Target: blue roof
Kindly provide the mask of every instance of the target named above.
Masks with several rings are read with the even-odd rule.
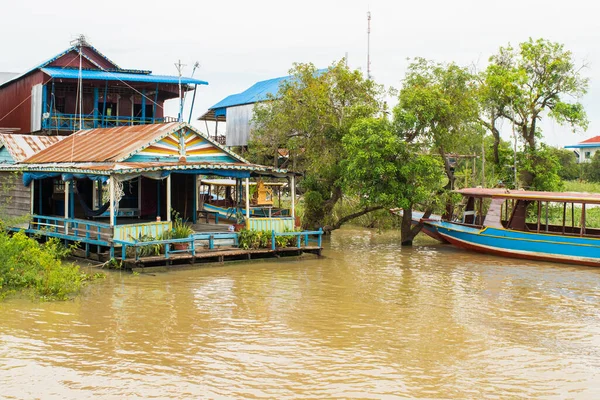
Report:
[[[276,97],[278,93],[280,84],[292,78],[292,75],[280,77],[262,81],[256,83],[243,92],[231,95],[225,98],[208,109],[211,110],[221,109],[229,107],[260,102],[268,99],[269,95]],[[316,74],[319,75],[328,70],[325,69],[316,70]]]
[[[179,81],[179,77],[175,76],[155,75],[151,74],[118,72],[95,70],[82,70],[82,79],[89,80],[116,81],[141,82],[154,83],[164,83],[177,84]],[[70,69],[55,67],[41,68],[44,73],[54,78],[71,79],[79,79],[79,69]],[[188,84],[207,85],[208,82],[192,78],[181,77],[181,84]]]
[[[267,100],[269,95],[275,96],[278,92],[280,83],[281,83],[291,78],[291,76],[285,76],[283,77],[275,78],[258,82],[243,92],[231,95],[227,97],[211,107],[209,109],[216,109],[234,106],[254,103]]]

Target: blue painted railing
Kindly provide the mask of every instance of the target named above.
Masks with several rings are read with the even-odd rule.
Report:
[[[102,128],[136,125],[140,125],[164,122],[164,118],[148,118],[125,116],[100,116],[94,117],[93,113],[82,117],[81,125],[83,129]],[[73,131],[79,130],[80,126],[80,118],[78,114],[54,114],[49,117],[42,120],[42,129],[68,130]]]
[[[139,253],[139,249],[146,246],[164,246],[164,255],[165,259],[169,259],[172,254],[184,253],[195,254],[196,246],[196,241],[207,241],[209,250],[215,249],[215,240],[232,240],[236,247],[238,243],[238,238],[236,233],[196,233],[187,238],[158,240],[148,241],[126,240],[113,240],[113,244],[121,246],[121,259],[126,259],[128,246],[134,248],[134,258],[137,262],[140,258]],[[174,244],[184,244],[181,249],[175,248]]]
[[[113,234],[113,229],[109,224],[92,221],[48,216],[33,215],[27,232],[32,234],[58,238],[64,240],[83,243],[85,245],[86,257],[90,256],[90,250],[89,246],[93,245],[110,247]]]
[[[300,249],[302,240],[304,240],[304,246],[308,248],[310,241],[315,242],[320,249],[322,246],[322,240],[323,230],[319,229],[318,231],[311,231],[289,232],[282,232],[278,233],[273,230],[272,229],[271,249],[276,251],[276,236],[292,236],[296,237],[296,247]],[[316,239],[311,238],[311,236],[316,236]]]

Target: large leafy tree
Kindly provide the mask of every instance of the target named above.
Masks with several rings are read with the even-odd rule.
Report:
[[[486,125],[499,143],[499,133],[494,124],[498,118],[504,118],[510,121],[525,145],[529,165],[537,164],[538,140],[542,134],[539,122],[546,115],[561,124],[567,125],[575,131],[579,129],[587,130],[588,122],[584,108],[578,99],[587,92],[588,79],[580,75],[582,67],[576,66],[571,52],[565,49],[563,45],[542,39],[534,40],[530,39],[515,48],[511,46],[501,47],[498,53],[490,58],[490,64],[483,75],[484,87],[482,94],[484,115],[488,116]],[[524,170],[522,176],[524,185],[532,187],[534,181],[539,181],[534,170]]]
[[[411,144],[407,143],[401,135],[394,131],[391,123],[386,118],[367,118],[358,121],[353,125],[349,133],[345,135],[342,142],[348,158],[342,163],[345,171],[345,187],[349,193],[357,195],[364,207],[382,206],[387,207],[402,207],[404,211],[401,229],[402,244],[409,245],[422,226],[411,227],[412,209],[415,204],[420,204],[431,210],[432,202],[435,197],[431,195],[443,186],[443,168],[439,157],[419,153]]]
[[[270,101],[255,106],[253,139],[250,145],[250,158],[259,162],[277,164],[278,153],[279,149],[286,149],[289,155],[287,166],[305,175],[300,187],[305,191],[306,210],[303,223],[307,225],[319,225],[330,219],[334,206],[343,196],[343,169],[340,162],[347,157],[342,140],[356,121],[368,117],[379,115],[384,111],[383,87],[364,77],[359,70],[350,70],[343,60],[324,70],[317,70],[313,64],[295,64],[290,73],[292,77],[281,84],[278,94]],[[349,216],[341,216],[341,221],[372,211],[372,208],[367,207]],[[339,221],[330,221],[334,227],[339,226]]]
[[[454,64],[443,64],[417,58],[409,67],[399,93],[398,104],[394,109],[394,126],[408,143],[420,143],[423,151],[429,151],[439,155],[444,163],[445,170],[449,180],[448,187],[453,187],[455,178],[448,154],[461,152],[465,145],[481,139],[481,132],[478,128],[478,107],[476,82],[473,76],[467,69]]]

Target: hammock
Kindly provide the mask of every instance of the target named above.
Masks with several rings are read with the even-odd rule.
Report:
[[[89,207],[85,202],[83,198],[80,194],[81,194],[80,185],[80,181],[77,181],[76,185],[78,193],[79,202],[84,211],[86,217],[94,217],[99,216],[108,210],[111,201],[108,201],[99,208],[95,210]]]

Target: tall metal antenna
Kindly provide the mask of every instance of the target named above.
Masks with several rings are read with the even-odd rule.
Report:
[[[178,122],[182,122],[183,114],[183,102],[181,80],[183,67],[187,66],[186,65],[181,63],[181,60],[178,60],[178,62],[174,64],[178,71],[179,83],[178,82],[179,91],[179,95],[180,105],[179,109]]]
[[[368,36],[367,47],[367,75],[368,79],[371,79],[370,66],[371,68],[370,55],[370,43],[371,23],[371,13],[369,10],[367,13],[368,28],[367,32]]]

